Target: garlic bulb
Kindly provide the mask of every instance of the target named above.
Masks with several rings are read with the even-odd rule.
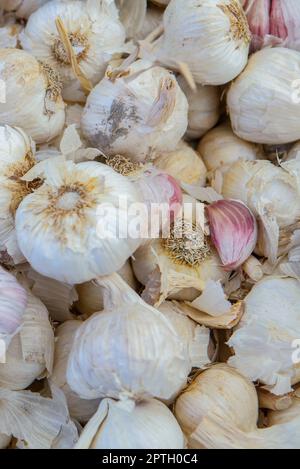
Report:
[[[148,6],[142,27],[138,33],[135,37],[136,40],[140,40],[144,39],[161,25],[163,20],[163,11],[159,8],[155,7],[157,6],[148,5]]]
[[[187,116],[188,106],[187,101],[174,76],[166,70],[160,67],[149,68],[149,64],[142,61],[137,61],[129,69],[122,72],[117,77],[109,78],[109,74],[93,89],[88,98],[82,119],[82,131],[87,140],[95,147],[100,149],[105,155],[112,156],[119,154],[135,161],[142,161],[146,159],[153,159],[158,152],[174,150],[187,129]]]
[[[146,15],[147,5],[147,0],[116,0],[116,4],[119,9],[120,19],[126,30],[127,38],[131,38],[134,37],[142,30]]]
[[[207,171],[205,166],[199,153],[196,152],[192,147],[182,140],[179,143],[174,151],[166,152],[161,152],[154,161],[154,165],[172,176],[180,182],[200,186],[205,186]]]
[[[6,352],[6,359],[4,363],[0,363],[0,386],[15,390],[24,389],[30,385],[34,380],[47,372],[51,373],[52,369],[54,346],[54,337],[52,328],[48,318],[48,312],[43,304],[28,291],[27,306],[22,318],[23,322],[19,333],[14,336]]]
[[[293,363],[293,341],[299,337],[300,331],[300,324],[298,310],[298,305],[300,298],[299,283],[296,279],[273,277],[268,276],[255,285],[245,299],[246,311],[237,329],[229,340],[229,344],[234,350],[235,355],[229,359],[229,363],[253,381],[260,380],[273,394],[280,395],[289,392],[297,370],[297,365]]]
[[[16,48],[18,47],[19,35],[21,32],[23,28],[23,26],[17,22],[15,18],[13,18],[9,17],[6,21],[5,19],[3,26],[0,19],[0,47],[1,49],[6,48]],[[1,16],[1,12],[0,10],[0,14]]]
[[[14,12],[17,17],[19,18],[23,18],[27,19],[32,13],[48,1],[49,0],[3,0],[1,3],[1,7],[6,11]]]
[[[144,399],[150,397],[156,397],[162,399],[168,399],[185,385],[191,367],[186,345],[177,334],[169,321],[158,311],[144,302],[116,273],[109,277],[99,278],[96,282],[105,288],[104,305],[104,311],[93,315],[82,324],[76,334],[69,358],[67,372],[67,381],[72,390],[84,399],[93,399],[101,397]]]
[[[211,362],[208,354],[208,350],[210,338],[210,333],[209,329],[203,326],[201,327],[182,312],[178,303],[167,301],[163,303],[158,309],[171,323],[182,340],[187,342],[187,345],[189,350],[190,360],[193,367],[201,368]]]
[[[283,48],[266,48],[252,55],[246,68],[232,84],[227,95],[227,102],[233,130],[239,137],[252,142],[268,144],[283,144],[299,139],[300,133],[298,122],[300,114],[297,87],[299,77],[298,70],[300,66],[300,56],[298,52]]]
[[[217,123],[220,117],[221,91],[219,87],[213,86],[204,86],[198,85],[196,90],[192,90],[184,77],[180,76],[177,79],[180,86],[187,98],[189,105],[187,137],[193,139],[197,139],[201,137]]]
[[[160,305],[165,299],[194,300],[204,288],[207,280],[225,280],[228,275],[222,268],[220,260],[204,233],[201,224],[204,219],[204,205],[189,196],[183,195],[183,214],[179,214],[172,225],[169,233],[142,246],[134,253],[132,264],[134,272],[137,278],[146,288],[143,294],[144,299],[151,304]]]
[[[65,118],[64,104],[61,95],[61,83],[58,76],[48,63],[38,61],[28,53],[24,51],[16,49],[2,49],[0,52],[0,58],[1,66],[0,75],[1,83],[4,83],[5,99],[0,100],[0,119],[1,123],[15,126],[20,126],[28,135],[34,139],[36,143],[42,143],[50,140],[60,133],[63,127]]]
[[[4,449],[7,448],[11,440],[11,436],[9,436],[3,433],[0,433],[0,449]]]
[[[171,0],[164,14],[164,32],[162,37],[158,39],[154,46],[153,54],[157,57],[160,62],[177,70],[180,69],[180,64],[185,63],[189,68],[196,82],[200,84],[215,85],[225,84],[240,74],[247,62],[249,47],[251,37],[247,21],[242,8],[237,0],[201,0],[201,2],[194,0]]]
[[[288,154],[286,160],[287,161],[289,161],[297,158],[298,152],[300,152],[300,141],[297,141],[291,148],[288,152]]]
[[[175,418],[166,405],[154,399],[143,400],[137,403],[130,402],[115,401],[111,399],[104,399],[101,403],[98,410],[85,427],[75,448],[80,449],[184,449],[185,445],[184,436]]]
[[[105,165],[95,162],[90,162],[75,164],[71,161],[65,161],[62,156],[39,163],[26,176],[27,182],[43,175],[44,184],[32,194],[26,197],[18,208],[16,216],[16,227],[19,246],[26,258],[37,272],[48,277],[70,284],[86,282],[100,275],[109,274],[120,269],[140,244],[141,240],[128,233],[131,221],[135,219],[135,214],[130,213],[121,202],[126,203],[128,207],[140,201],[135,189],[131,182]]]
[[[229,124],[225,123],[218,126],[208,132],[201,140],[198,147],[198,150],[209,172],[214,172],[218,170],[224,174],[232,164],[239,160],[247,160],[254,161],[257,157],[257,149],[255,145],[239,138],[233,133]]]
[[[53,371],[50,380],[64,392],[67,402],[69,411],[72,418],[81,422],[87,422],[94,414],[96,412],[100,402],[99,399],[91,400],[85,400],[80,398],[72,391],[67,383],[66,377],[67,363],[76,332],[81,326],[81,321],[71,320],[67,321],[56,329],[56,338],[54,358]]]

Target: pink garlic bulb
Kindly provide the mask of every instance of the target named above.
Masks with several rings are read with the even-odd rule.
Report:
[[[239,201],[233,200],[219,200],[206,207],[206,211],[209,223],[211,238],[217,250],[222,262],[224,269],[228,271],[236,269],[246,261],[253,251],[256,245],[258,232],[257,231],[257,223],[255,217],[245,204]]]

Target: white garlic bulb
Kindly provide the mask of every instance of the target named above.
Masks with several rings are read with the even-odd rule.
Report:
[[[298,52],[285,48],[266,48],[252,55],[246,68],[243,72],[232,84],[227,95],[227,102],[233,130],[239,137],[252,142],[268,144],[279,144],[292,142],[300,138],[299,121],[299,101],[297,84],[299,78],[300,56]]]
[[[196,90],[192,90],[184,77],[180,76],[177,79],[180,86],[187,98],[189,104],[188,121],[188,127],[186,135],[188,138],[197,139],[201,137],[209,130],[215,126],[219,119],[221,110],[220,111],[221,101],[221,91],[219,87],[213,86],[204,86],[198,85]]]
[[[0,60],[1,64],[0,77],[2,86],[1,90],[4,94],[4,99],[0,99],[0,120],[2,124],[6,124],[14,126],[19,126],[31,137],[38,143],[49,141],[61,132],[65,119],[64,103],[61,96],[61,83],[58,76],[47,62],[38,62],[33,56],[24,51],[16,49],[0,49]]]
[[[89,142],[108,156],[119,154],[137,161],[154,158],[158,151],[172,151],[186,131],[188,106],[187,101],[174,76],[166,70],[160,67],[149,68],[149,64],[142,61],[137,61],[127,71],[121,72],[119,77],[113,79],[106,76],[92,91],[89,95],[82,119],[82,130],[84,135]]]
[[[258,150],[254,144],[245,141],[236,136],[232,131],[230,126],[228,123],[224,123],[209,131],[201,140],[198,147],[198,150],[208,170],[213,173],[217,170],[221,171],[224,174],[230,167],[234,163],[239,160],[247,160],[252,161],[257,158]]]
[[[51,381],[63,391],[66,397],[69,411],[72,418],[80,422],[86,422],[91,418],[98,408],[100,401],[99,399],[91,400],[86,400],[82,399],[72,391],[67,383],[66,376],[67,364],[69,356],[74,340],[76,332],[82,324],[81,321],[73,320],[69,320],[57,328],[55,333],[56,339],[55,346],[53,370],[51,377]]]
[[[12,17],[9,14],[8,18],[4,17],[3,24],[0,18],[0,48],[18,48],[19,35],[24,27],[18,22],[17,22],[16,18]],[[0,14],[1,16],[1,9]]]
[[[147,0],[116,0],[116,4],[119,9],[119,13],[121,22],[125,26],[127,38],[133,38],[142,30],[144,23],[146,15],[147,5]]]
[[[54,348],[54,337],[52,328],[48,318],[48,313],[45,307],[40,300],[28,292],[27,306],[22,318],[23,320],[19,333],[14,336],[6,352],[6,359],[4,363],[0,363],[0,385],[6,388],[16,390],[24,389],[30,385],[34,380],[47,372],[51,373],[52,367]]]
[[[93,399],[101,397],[144,399],[150,397],[156,397],[162,399],[168,399],[185,385],[191,367],[186,345],[177,334],[170,322],[158,311],[144,302],[116,273],[109,277],[98,278],[97,282],[105,288],[104,305],[104,311],[93,315],[82,324],[76,334],[69,358],[67,372],[67,381],[72,390],[84,399]]]
[[[163,20],[163,11],[155,6],[149,5],[147,9],[145,18],[142,27],[136,36],[135,39],[141,40],[144,39],[161,25]]]
[[[96,84],[103,76],[109,60],[115,52],[122,52],[125,39],[125,31],[118,17],[118,11],[113,0],[87,0],[86,2],[75,0],[64,2],[55,0],[47,3],[30,16],[29,20],[23,32],[20,36],[22,47],[40,60],[45,61],[58,71],[64,83],[68,83],[76,78],[74,74],[66,44],[57,29],[56,21],[59,17],[65,29],[65,33],[69,39],[74,55],[82,73],[92,84]]]
[[[19,18],[23,18],[27,19],[32,13],[48,1],[49,0],[2,0],[1,5],[1,6],[5,11],[14,12],[17,17]]]
[[[291,385],[300,366],[293,362],[293,343],[300,335],[300,323],[298,311],[298,306],[300,298],[299,284],[297,280],[289,278],[267,277],[255,284],[245,299],[245,313],[237,329],[229,340],[229,344],[234,350],[235,355],[229,359],[229,363],[254,382],[258,380],[266,385],[273,394],[281,395],[291,391]]]
[[[185,446],[184,436],[175,418],[166,405],[154,399],[143,400],[137,403],[117,401],[110,399],[103,399],[98,410],[84,429],[76,446],[77,449],[177,449],[183,449]]]
[[[19,246],[26,258],[37,272],[48,277],[70,284],[86,282],[100,275],[105,275],[119,270],[140,244],[141,240],[132,235],[127,228],[136,215],[121,207],[120,196],[129,206],[140,201],[133,185],[127,178],[118,174],[107,166],[96,162],[90,162],[75,164],[71,161],[65,161],[62,156],[39,163],[26,175],[26,180],[33,180],[42,175],[45,183],[32,194],[26,197],[19,206],[16,216],[16,228]]]
[[[172,176],[180,182],[192,185],[205,186],[207,172],[206,167],[199,153],[192,148],[192,147],[182,140],[179,143],[174,151],[164,152],[160,152],[156,159],[154,161],[154,165]]]
[[[237,0],[182,0],[171,0],[164,14],[164,33],[155,43],[153,52],[160,62],[177,70],[180,69],[180,64],[185,63],[189,68],[196,82],[200,84],[215,85],[220,85],[228,82],[240,74],[247,62],[250,40],[251,36],[246,18],[242,8]]]

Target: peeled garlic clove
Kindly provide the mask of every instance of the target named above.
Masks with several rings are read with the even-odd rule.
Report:
[[[257,224],[254,216],[247,206],[241,202],[234,200],[220,200],[207,206],[206,211],[209,223],[211,237],[221,259],[224,269],[228,271],[236,269],[246,261],[253,251],[256,245],[257,239]]]
[[[200,186],[205,186],[207,171],[204,163],[199,153],[198,153],[190,146],[185,141],[180,141],[175,150],[170,152],[161,152],[154,161],[154,165],[172,176],[180,182]]]
[[[198,150],[209,172],[221,171],[224,174],[232,164],[239,160],[256,160],[258,152],[256,146],[239,138],[233,133],[229,124],[225,123],[218,126],[208,132],[201,140],[198,147]]]
[[[280,395],[291,392],[291,385],[298,366],[293,361],[293,341],[299,338],[300,328],[298,309],[300,294],[298,281],[294,279],[268,276],[254,285],[252,289],[245,299],[245,313],[237,329],[229,340],[229,344],[234,350],[235,355],[229,359],[229,363],[254,382],[258,380],[266,385],[273,394]]]
[[[185,445],[184,437],[180,428],[175,418],[166,405],[154,399],[143,400],[137,403],[117,401],[110,399],[104,399],[101,403],[99,409],[85,427],[75,448],[80,449],[155,449],[183,449]]]
[[[26,176],[27,180],[33,179],[42,174],[45,179],[44,184],[32,194],[24,199],[17,211],[16,220],[16,227],[19,246],[27,259],[35,270],[43,275],[69,284],[82,283],[101,275],[109,274],[120,269],[141,243],[141,240],[131,235],[128,227],[136,215],[121,207],[120,196],[127,207],[140,202],[139,196],[131,182],[105,165],[95,162],[75,164],[62,158],[57,158],[40,163]],[[120,236],[119,229],[123,230]]]
[[[115,273],[111,277],[98,278],[97,283],[105,288],[104,309],[101,313],[95,314],[84,322],[77,331],[68,362],[67,375],[67,381],[72,390],[84,399],[93,399],[101,397],[110,397],[118,399],[129,397],[137,400],[152,397],[163,399],[168,399],[185,385],[191,366],[186,345],[180,338],[171,324],[160,312],[148,305]]]
[[[246,68],[232,84],[227,95],[227,102],[233,130],[239,137],[252,142],[268,144],[282,144],[292,142],[300,138],[300,132],[298,122],[300,114],[297,85],[299,77],[298,72],[300,65],[300,57],[298,52],[280,47],[264,49],[252,55]],[[272,62],[272,67],[268,66]]]
[[[60,133],[63,127],[65,118],[64,104],[61,95],[61,83],[59,77],[47,62],[40,62],[26,52],[18,49],[2,49],[0,52],[0,60],[2,65],[0,73],[0,78],[3,84],[1,92],[4,93],[4,98],[0,100],[0,119],[3,124],[22,127],[25,132],[34,139],[36,143],[42,143],[50,140]],[[14,67],[17,62],[18,66]]]
[[[168,6],[164,14],[164,35],[155,43],[154,53],[163,64],[175,68],[176,70],[180,69],[180,63],[185,63],[189,68],[196,82],[200,84],[215,85],[225,84],[240,74],[247,62],[249,47],[251,37],[247,21],[241,5],[235,0],[203,0],[200,5],[194,0],[173,0]]]
[[[108,156],[123,155],[135,161],[143,161],[154,157],[159,151],[173,151],[187,129],[187,116],[188,106],[187,101],[174,76],[166,70],[160,67],[149,68],[148,62],[138,61],[131,66],[129,70],[122,72],[119,77],[109,78],[109,74],[93,89],[88,98],[82,119],[82,130],[84,135],[89,142]]]
[[[202,86],[198,85],[196,91],[191,89],[184,77],[180,76],[177,79],[180,86],[187,98],[189,104],[188,123],[188,129],[186,135],[188,138],[197,139],[201,137],[209,130],[214,127],[218,121],[220,116],[221,92],[220,88],[213,86]]]
[[[2,8],[6,11],[14,12],[18,18],[23,18],[28,19],[31,14],[41,6],[47,2],[49,0],[3,0],[3,2],[1,2],[1,8]]]
[[[33,55],[39,60],[45,61],[60,73],[64,84],[76,79],[66,47],[57,29],[56,20],[60,17],[69,39],[78,65],[85,78],[95,84],[103,77],[105,70],[110,59],[115,52],[122,52],[125,39],[125,30],[118,18],[118,11],[113,0],[104,0],[100,2],[93,0],[85,2],[74,0],[63,2],[55,0],[47,3],[30,16],[29,20],[21,37],[22,47]]]

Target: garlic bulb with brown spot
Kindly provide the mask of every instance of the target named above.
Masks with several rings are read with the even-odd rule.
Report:
[[[19,126],[31,137],[38,143],[49,141],[61,132],[65,119],[65,106],[61,96],[61,92],[62,86],[58,75],[47,62],[40,62],[26,52],[18,49],[2,49],[0,52],[0,58],[1,64],[0,77],[5,98],[0,100],[0,120],[2,124],[6,124],[14,126]]]
[[[166,70],[160,67],[149,68],[149,62],[137,61],[127,69],[114,76],[114,71],[107,72],[106,77],[93,89],[88,98],[82,118],[82,130],[85,137],[93,146],[99,149],[108,156],[122,155],[136,161],[143,161],[147,159],[154,159],[158,152],[175,150],[176,146],[186,131],[188,106],[187,101],[174,76]]]

